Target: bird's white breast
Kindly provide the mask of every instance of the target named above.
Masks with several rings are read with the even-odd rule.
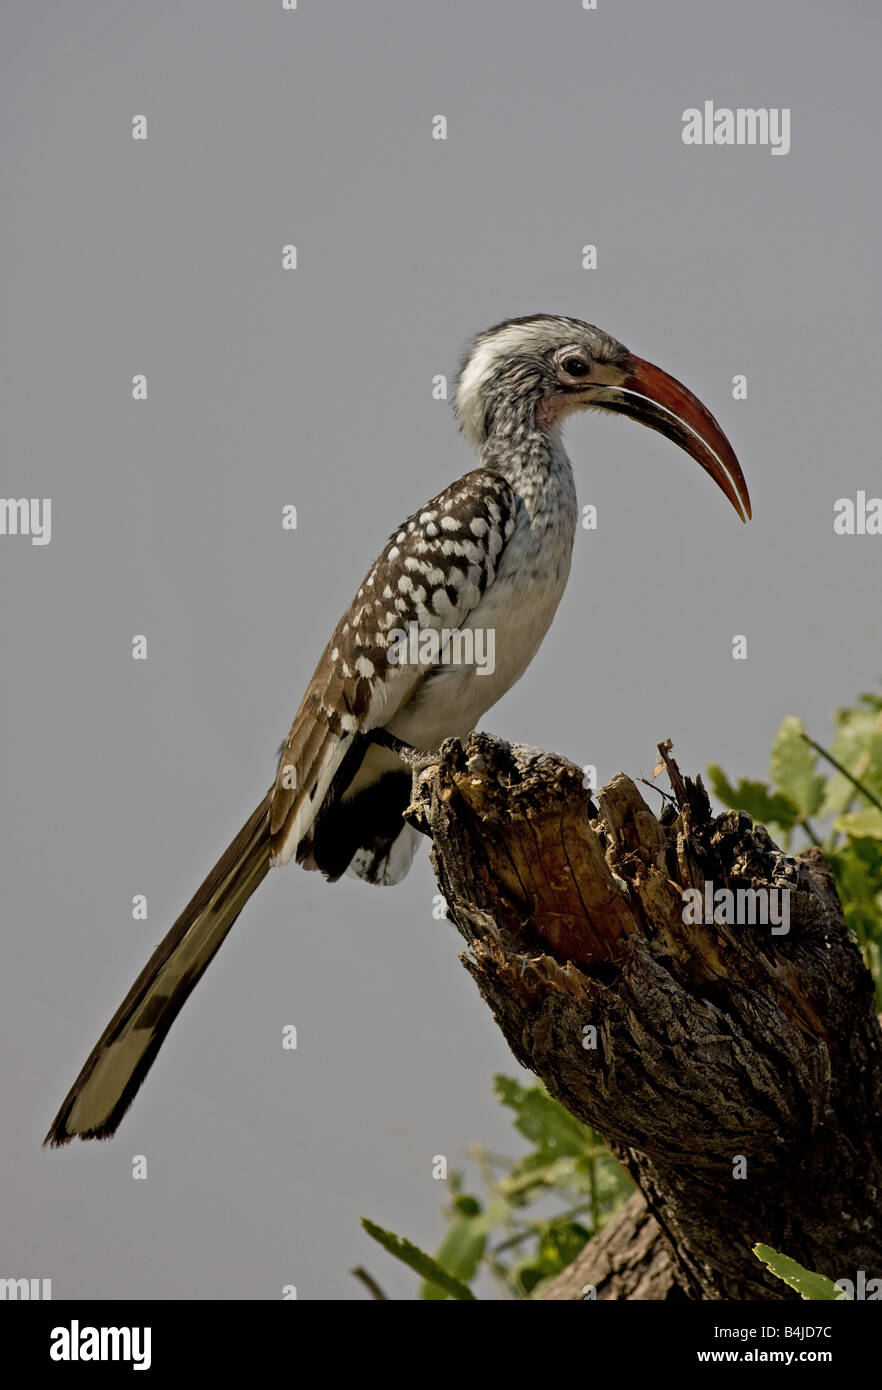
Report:
[[[496,577],[462,627],[484,632],[482,651],[486,657],[492,632],[493,668],[482,671],[477,663],[441,665],[386,727],[413,747],[436,749],[447,737],[465,738],[482,717],[523,674],[538,649],[554,617],[568,579],[578,511],[571,467],[561,445],[540,468],[527,468],[509,479],[518,497],[516,527],[500,559]]]

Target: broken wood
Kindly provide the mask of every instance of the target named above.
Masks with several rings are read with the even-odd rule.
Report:
[[[601,1297],[687,1297],[693,1299],[784,1299],[798,1296],[757,1262],[751,1247],[760,1241],[833,1278],[882,1277],[882,1032],[874,1012],[872,981],[844,921],[829,867],[817,848],[792,858],[742,811],[714,816],[701,781],[682,776],[665,744],[659,748],[674,794],[658,818],[629,778],[619,773],[592,799],[580,768],[559,757],[474,733],[465,744],[445,743],[441,761],[419,774],[409,818],[432,837],[434,868],[451,918],[468,945],[462,958],[516,1056],[570,1112],[602,1133],[641,1190],[547,1293],[550,1298],[581,1298],[592,1283]]]

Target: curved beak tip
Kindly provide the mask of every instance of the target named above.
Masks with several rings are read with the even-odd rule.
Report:
[[[735,453],[718,422],[698,398],[684,385],[656,366],[630,354],[626,374],[620,390],[622,394],[613,406],[669,438],[698,462],[725,494],[744,523],[753,517],[746,481]]]

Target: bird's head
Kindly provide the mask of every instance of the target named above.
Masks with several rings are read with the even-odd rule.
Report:
[[[743,521],[752,516],[748,489],[738,461],[719,424],[703,404],[682,384],[657,367],[630,353],[621,343],[594,326],[572,318],[538,315],[506,321],[476,336],[463,360],[457,381],[455,407],[461,427],[474,446],[480,449],[496,434],[513,439],[535,430],[553,431],[573,410],[594,408],[625,415],[665,435],[692,456],[724,492]]]

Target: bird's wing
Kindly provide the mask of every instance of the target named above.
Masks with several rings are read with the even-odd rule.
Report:
[[[286,863],[312,824],[339,766],[356,736],[385,725],[410,697],[428,667],[397,660],[399,633],[409,633],[414,623],[418,631],[460,628],[494,579],[502,552],[515,526],[516,495],[504,477],[492,470],[478,469],[465,475],[421,508],[393,534],[338,625],[321,658],[283,746],[271,802],[272,863]]]

